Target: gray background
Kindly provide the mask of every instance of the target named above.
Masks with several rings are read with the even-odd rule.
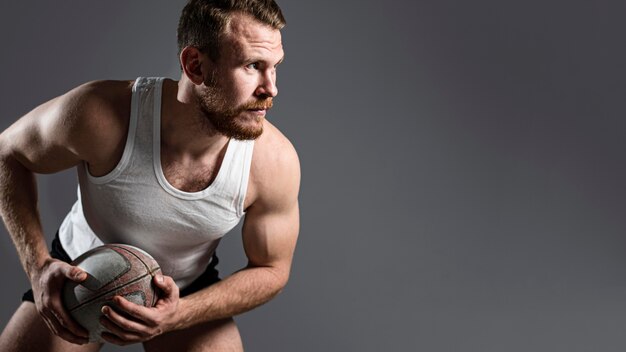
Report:
[[[268,305],[237,318],[248,351],[623,351],[626,346],[626,254],[625,121],[626,66],[624,1],[458,1],[442,0],[420,1],[279,1],[289,22],[282,33],[287,57],[279,72],[279,98],[269,118],[291,139],[299,152],[303,173],[301,195],[302,228],[290,283],[282,295]],[[0,112],[2,129],[34,106],[92,79],[130,79],[142,75],[178,76],[174,30],[184,1],[37,1],[0,3]],[[71,171],[40,177],[40,205],[47,234],[52,234],[75,199],[75,174]],[[3,232],[1,246],[2,297],[0,323],[5,325],[28,284],[8,236]],[[220,251],[225,274],[245,264],[237,231],[226,238]],[[109,346],[104,351],[138,351],[137,346],[122,349]]]

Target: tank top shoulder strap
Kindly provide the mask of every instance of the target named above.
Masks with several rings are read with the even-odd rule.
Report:
[[[153,139],[153,124],[155,113],[160,113],[162,78],[149,78],[140,77],[136,81],[133,91],[133,99],[136,99],[138,103],[135,113],[137,117],[138,132],[137,137],[142,148],[146,151],[151,151]]]
[[[127,166],[131,164],[131,158],[136,157],[138,148],[142,148],[146,144],[144,132],[146,128],[152,128],[151,123],[146,122],[147,117],[151,117],[151,114],[146,114],[145,111],[148,105],[152,101],[152,97],[155,86],[159,79],[155,78],[148,78],[138,77],[132,87],[131,105],[127,135],[123,153],[118,163],[114,169],[106,175],[97,177],[90,174],[86,165],[82,165],[81,168],[89,181],[95,184],[104,184],[113,180],[122,173]]]
[[[213,186],[215,190],[225,196],[225,199],[230,199],[230,207],[236,210],[238,216],[244,215],[244,203],[249,181],[249,177],[254,145],[254,140],[241,141],[243,140],[230,139],[227,154],[228,158],[225,157],[219,172],[220,174]]]

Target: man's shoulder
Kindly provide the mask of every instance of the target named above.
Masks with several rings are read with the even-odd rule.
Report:
[[[130,117],[132,90],[132,81],[99,80],[87,82],[73,89],[62,96],[60,106],[65,116],[63,125],[66,126],[67,143],[72,149],[79,150],[81,157],[95,167],[108,168],[110,163],[120,155],[127,132]]]
[[[251,169],[251,179],[254,185],[256,200],[260,200],[265,203],[268,202],[272,203],[285,201],[280,197],[285,197],[290,198],[297,197],[300,181],[300,161],[296,150],[292,143],[281,131],[268,121],[264,121],[264,133],[259,137],[255,143],[255,149],[253,155]]]
[[[72,98],[76,99],[81,103],[89,107],[93,107],[113,109],[118,106],[123,105],[129,101],[132,96],[132,87],[134,81],[120,80],[98,80],[87,82],[75,88],[67,94]]]
[[[76,117],[76,122],[85,128],[92,129],[103,129],[107,130],[115,126],[122,127],[127,124],[130,114],[133,81],[109,80],[100,80],[87,82],[71,90],[63,96],[63,108]]]
[[[275,126],[266,120],[264,123],[264,133],[257,139],[255,146],[255,152],[253,155],[253,166],[264,172],[268,172],[275,168],[283,169],[291,167],[299,167],[299,162],[297,152],[290,140]]]

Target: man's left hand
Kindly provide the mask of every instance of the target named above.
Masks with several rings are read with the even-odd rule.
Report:
[[[179,289],[171,277],[160,275],[156,275],[153,280],[156,286],[162,291],[162,295],[158,300],[154,307],[145,307],[129,301],[120,296],[116,296],[112,299],[116,309],[106,305],[102,309],[103,316],[100,320],[101,323],[109,332],[102,333],[103,340],[118,345],[126,345],[146,341],[171,330],[174,325],[179,301]]]

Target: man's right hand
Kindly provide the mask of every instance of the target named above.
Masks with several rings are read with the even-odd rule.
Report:
[[[78,267],[50,257],[44,264],[35,274],[31,276],[31,281],[34,298],[37,309],[42,318],[52,332],[63,339],[75,344],[84,344],[88,343],[88,332],[75,321],[63,305],[61,297],[65,281],[68,279],[79,283],[87,279],[87,274]]]

